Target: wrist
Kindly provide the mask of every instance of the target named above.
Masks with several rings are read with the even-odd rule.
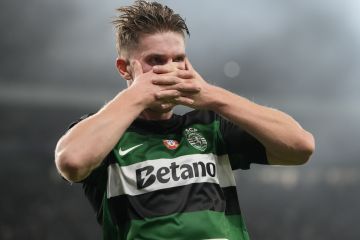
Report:
[[[123,90],[121,94],[124,94],[130,105],[132,105],[137,108],[138,108],[142,111],[147,108],[150,103],[150,100],[147,99],[146,96],[137,89],[132,86],[129,87]]]
[[[226,92],[228,92],[224,89],[213,85],[209,85],[208,91],[208,109],[214,111],[214,112],[218,112],[222,107],[226,105],[225,98],[226,100]]]

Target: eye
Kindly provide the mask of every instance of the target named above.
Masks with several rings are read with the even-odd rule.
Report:
[[[166,64],[166,61],[163,57],[159,56],[152,56],[147,59],[147,63],[152,66],[158,65],[162,65]]]
[[[176,57],[174,60],[173,58],[173,62],[182,62],[186,59],[185,58],[184,56],[180,56]]]

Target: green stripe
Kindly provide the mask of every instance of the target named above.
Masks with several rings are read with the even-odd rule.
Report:
[[[196,154],[201,154],[212,153],[217,155],[224,154],[223,145],[223,141],[218,138],[219,121],[215,121],[210,124],[205,125],[201,124],[194,124],[188,127],[196,128],[201,135],[206,139],[207,145],[206,149],[203,151],[197,149],[190,144],[183,130],[182,134],[172,134],[164,135],[156,134],[143,135],[133,132],[126,132],[118,142],[114,149],[114,153],[118,160],[121,166],[125,166],[141,162],[147,160],[152,160],[162,158],[168,158],[170,159],[185,155]],[[163,144],[163,140],[177,140],[180,144],[178,148],[174,150],[170,150]],[[119,148],[125,150],[140,144],[143,144],[124,156],[120,156],[118,153]]]
[[[241,215],[234,215],[228,216],[223,213],[211,211],[201,211],[196,212],[168,215],[170,216],[160,217],[142,220],[135,220],[131,221],[128,235],[126,240],[135,239],[160,240],[187,240],[191,239],[194,240],[218,238],[224,238],[230,240],[249,240],[249,236],[243,221]]]

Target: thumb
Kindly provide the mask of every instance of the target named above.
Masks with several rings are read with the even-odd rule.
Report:
[[[193,70],[193,68],[188,58],[186,56],[185,61],[185,69],[188,70]]]
[[[143,70],[141,65],[139,61],[137,60],[133,60],[132,62],[131,60],[131,65],[133,73],[133,80],[134,80],[139,76],[143,74]]]

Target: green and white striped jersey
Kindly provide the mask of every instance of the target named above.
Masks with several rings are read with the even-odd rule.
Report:
[[[128,240],[132,239],[149,240],[189,240],[212,239],[244,240],[249,239],[247,231],[242,218],[238,201],[235,181],[232,170],[237,169],[248,169],[251,163],[267,164],[265,149],[256,139],[238,127],[211,111],[194,110],[182,116],[174,115],[169,120],[149,121],[139,119],[135,120],[119,140],[102,164],[96,169],[82,182],[85,194],[92,204],[97,214],[98,220],[103,228],[103,235],[105,240]]]

